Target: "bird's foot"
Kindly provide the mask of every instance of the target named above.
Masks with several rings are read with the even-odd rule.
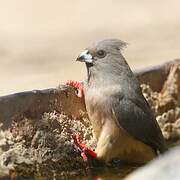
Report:
[[[69,79],[66,83],[66,85],[68,85],[76,88],[77,90],[77,95],[79,98],[83,98],[84,96],[83,88],[82,83],[76,81],[70,80]]]
[[[92,157],[92,158],[96,158],[97,156],[97,154],[92,150],[91,150],[85,146],[82,142],[81,137],[79,133],[75,133],[77,134],[73,134],[72,137],[76,146],[80,149],[81,153],[81,155],[84,161],[88,161],[88,157],[87,157],[88,155]]]

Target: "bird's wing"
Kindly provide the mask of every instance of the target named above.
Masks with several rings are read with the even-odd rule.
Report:
[[[159,150],[160,152],[164,152],[166,148],[165,149],[165,144],[164,139],[159,126],[153,115],[147,102],[143,97],[139,98],[126,98],[125,96],[122,98],[118,98],[118,96],[114,96],[113,98],[112,96],[112,111],[119,125],[124,129],[132,136],[148,145],[149,145],[155,149],[155,150]]]

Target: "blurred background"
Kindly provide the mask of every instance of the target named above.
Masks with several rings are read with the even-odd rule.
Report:
[[[76,63],[75,60],[79,53],[81,51],[95,41],[106,38],[118,38],[129,43],[128,48],[124,50],[124,54],[132,69],[145,67],[174,59],[180,57],[180,9],[179,11],[180,0],[175,0],[171,1],[167,0],[139,0],[135,1],[129,0],[78,0],[74,1],[70,0],[65,1],[61,0],[0,0],[0,95],[4,95],[20,91],[36,89],[42,89],[51,87],[55,87],[69,79],[78,80],[83,80],[86,73],[85,66],[81,63]]]

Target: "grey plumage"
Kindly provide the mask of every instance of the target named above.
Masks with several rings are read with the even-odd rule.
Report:
[[[166,147],[162,133],[157,122],[154,117],[152,112],[147,102],[143,96],[138,82],[121,53],[122,48],[126,46],[125,42],[115,39],[107,39],[94,44],[86,50],[86,54],[81,54],[78,60],[86,62],[88,76],[84,86],[85,101],[88,113],[94,129],[94,134],[98,142],[99,141],[107,141],[106,143],[99,142],[97,149],[98,153],[101,149],[105,149],[101,158],[108,161],[114,158],[123,157],[123,153],[128,156],[128,153],[133,154],[133,151],[138,151],[133,147],[126,147],[133,150],[126,152],[126,149],[122,150],[121,145],[123,144],[122,133],[127,135],[127,141],[132,139],[136,140],[134,146],[141,147],[138,143],[140,142],[152,148],[154,152],[158,152],[163,153],[166,149]],[[142,145],[142,150],[147,148]],[[127,156],[127,161],[130,161]],[[121,150],[117,151],[119,147]],[[142,151],[141,149],[138,153]]]

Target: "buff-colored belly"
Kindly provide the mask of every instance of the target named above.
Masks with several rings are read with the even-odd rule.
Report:
[[[100,159],[107,161],[109,161],[113,159],[118,159],[129,162],[138,163],[145,163],[151,160],[156,156],[154,150],[149,146],[138,140],[137,140],[131,136],[123,129],[119,127],[112,121],[106,120],[106,123],[102,126],[97,142],[97,146],[96,150],[97,156]]]
[[[96,147],[97,158],[101,159],[108,162],[109,161],[113,159],[118,159],[129,162],[138,163],[145,163],[153,159],[156,155],[153,149],[149,146],[129,135],[127,131],[122,128],[115,120],[108,116],[102,113],[104,111],[93,111],[91,110],[89,115],[93,128],[94,135],[97,140],[97,149]],[[89,110],[88,107],[87,110]]]
[[[153,159],[156,155],[153,149],[149,146],[131,136],[127,131],[122,128],[118,122],[114,119],[113,118],[111,110],[106,108],[109,107],[106,103],[107,101],[103,102],[101,97],[100,95],[98,96],[99,100],[97,98],[90,98],[90,94],[86,100],[86,105],[87,111],[93,127],[94,135],[97,140],[97,146],[96,148],[97,158],[101,159],[108,162],[112,160],[113,159],[118,159],[129,162],[138,163],[145,163]]]

